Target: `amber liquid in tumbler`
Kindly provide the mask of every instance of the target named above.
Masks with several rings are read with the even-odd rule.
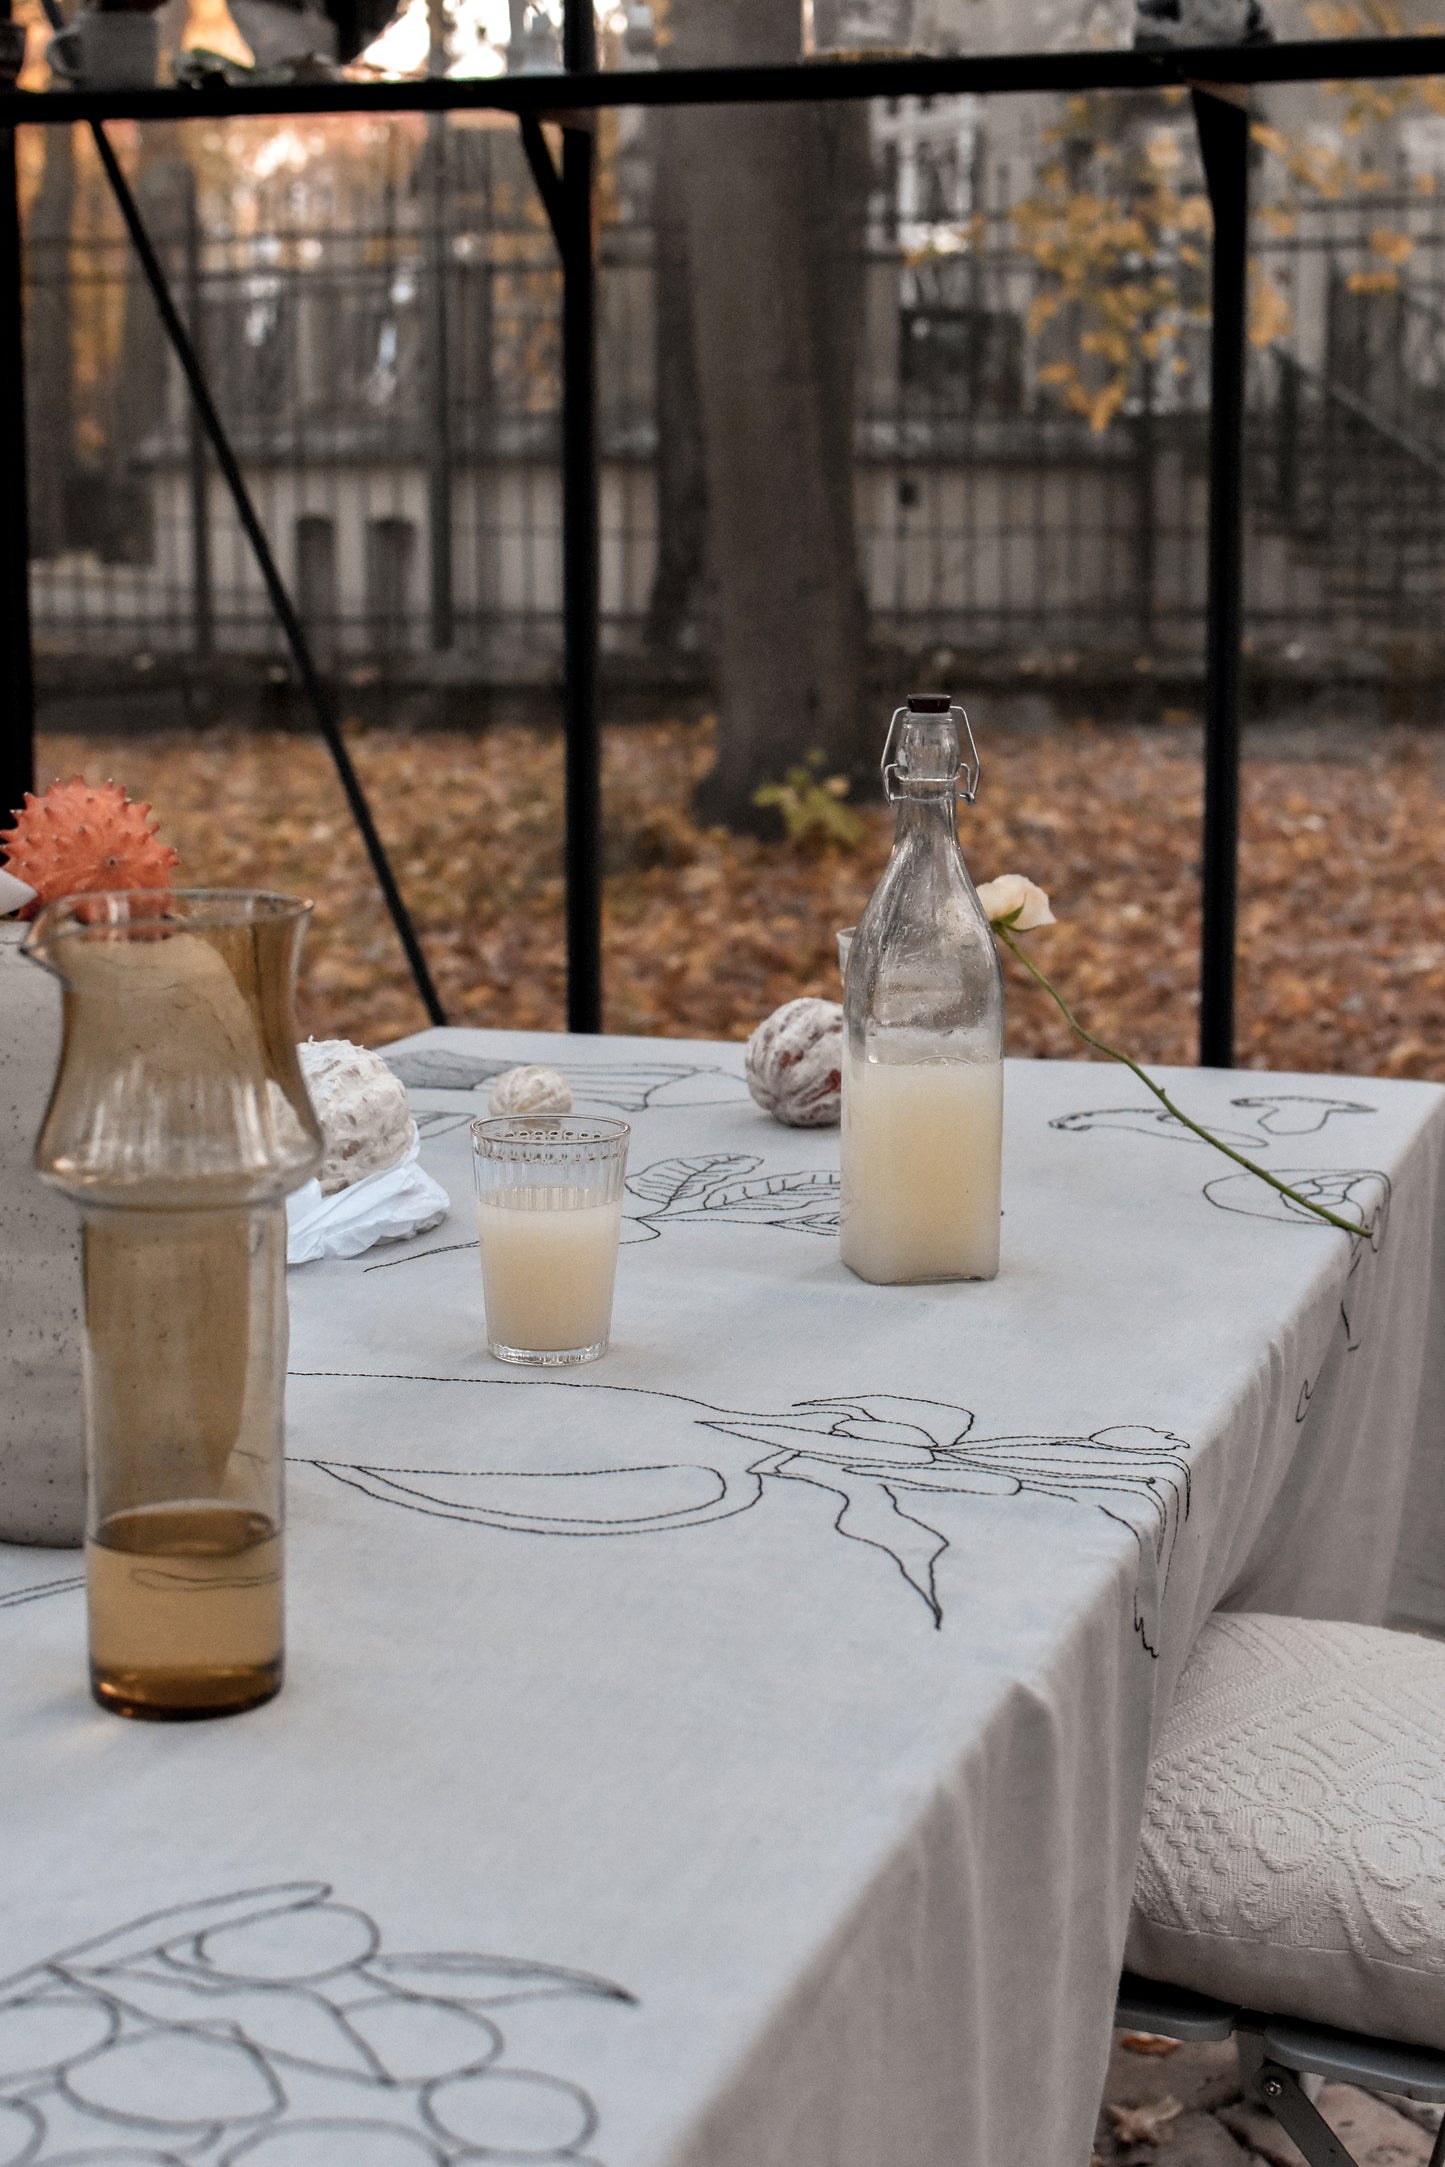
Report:
[[[272,1697],[281,1686],[283,1666],[283,1583],[280,1533],[266,1514],[222,1502],[199,1501],[141,1507],[111,1514],[86,1546],[92,1691],[102,1706],[128,1716],[176,1721],[246,1710]]]

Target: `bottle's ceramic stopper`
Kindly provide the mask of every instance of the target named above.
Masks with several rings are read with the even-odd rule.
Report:
[[[885,797],[889,803],[895,803],[907,774],[905,763],[895,756],[895,740],[902,750],[901,730],[913,719],[952,717],[960,745],[966,737],[969,757],[960,760],[957,796],[968,805],[974,803],[980,778],[980,764],[976,746],[966,712],[945,693],[915,693],[907,697],[906,704],[895,711],[890,723],[881,765]]]

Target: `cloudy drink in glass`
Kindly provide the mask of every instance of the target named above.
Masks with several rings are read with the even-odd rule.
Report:
[[[544,1115],[503,1117],[472,1123],[483,1292],[489,1349],[500,1359],[548,1366],[592,1360],[605,1351],[609,1337],[629,1127],[620,1121]]]

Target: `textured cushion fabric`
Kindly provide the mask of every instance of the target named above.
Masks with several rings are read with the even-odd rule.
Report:
[[[1206,1626],[1182,1679],[1151,1767],[1126,1961],[1136,1972],[1264,2010],[1445,2050],[1445,1644],[1377,1628],[1253,1614],[1217,1614]]]

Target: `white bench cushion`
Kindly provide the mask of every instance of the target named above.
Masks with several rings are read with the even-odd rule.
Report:
[[[1403,1632],[1252,1614],[1217,1614],[1206,1626],[1180,1684],[1151,1768],[1126,1961],[1130,1970],[1259,2009],[1445,2050],[1445,1646]]]

